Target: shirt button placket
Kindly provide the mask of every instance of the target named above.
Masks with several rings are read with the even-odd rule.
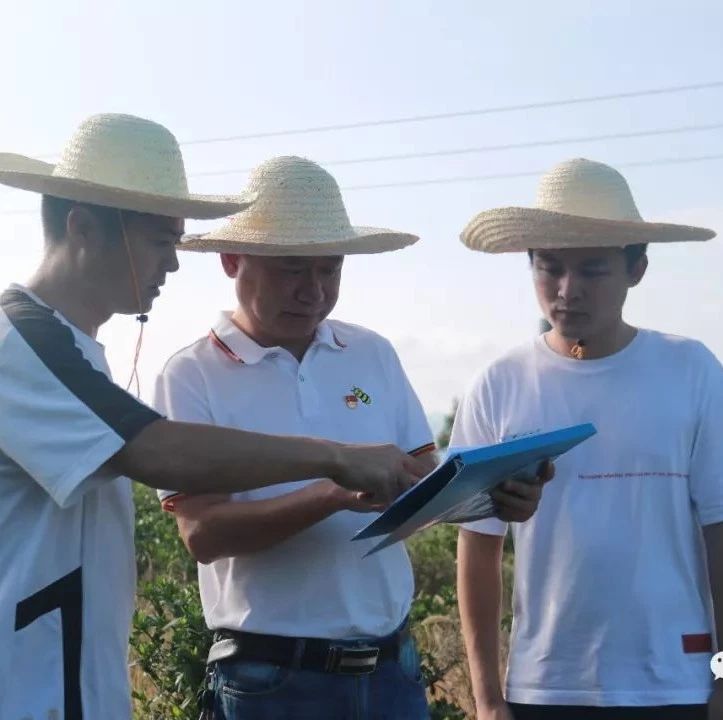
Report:
[[[299,392],[299,399],[302,415],[306,417],[312,416],[316,414],[318,407],[318,399],[313,385],[308,382],[304,373],[300,370],[298,374]]]

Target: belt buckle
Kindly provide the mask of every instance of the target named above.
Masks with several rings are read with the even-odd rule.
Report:
[[[376,669],[380,650],[376,647],[368,646],[350,647],[331,645],[328,651],[325,666],[325,672],[344,674],[360,675],[373,673]]]

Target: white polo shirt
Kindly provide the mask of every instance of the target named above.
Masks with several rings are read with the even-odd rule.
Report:
[[[56,718],[60,720],[130,720],[131,711],[127,661],[128,642],[135,590],[135,564],[133,540],[133,504],[129,479],[111,475],[102,467],[125,443],[160,416],[111,382],[102,346],[21,286],[12,286],[0,296],[0,719],[8,720]]]
[[[210,334],[172,356],[156,383],[155,406],[175,420],[208,423],[264,433],[314,436],[349,443],[394,443],[410,453],[433,450],[432,435],[422,408],[389,341],[366,329],[337,321],[324,321],[301,362],[281,347],[261,347],[242,332],[224,312]],[[232,557],[199,566],[199,583],[206,621],[210,629],[224,628],[295,637],[347,638],[385,635],[394,631],[408,614],[413,594],[412,568],[402,543],[367,558],[362,557],[375,541],[350,542],[353,535],[375,515],[341,511],[270,549],[241,557]],[[290,483],[234,494],[233,501],[255,501],[277,497],[300,488],[306,483]]]
[[[514,613],[507,680],[507,699],[516,703],[609,706],[632,706],[706,703],[711,687],[710,659],[715,642],[710,593],[701,526],[723,522],[723,369],[715,357],[699,342],[641,329],[634,340],[620,352],[603,359],[580,361],[558,355],[539,337],[495,362],[477,380],[461,402],[450,441],[455,445],[491,443],[584,422],[593,422],[599,433],[557,460],[555,478],[545,488],[537,513],[527,522],[512,525],[515,547]],[[468,529],[487,534],[505,534],[507,525],[495,518],[466,525]]]

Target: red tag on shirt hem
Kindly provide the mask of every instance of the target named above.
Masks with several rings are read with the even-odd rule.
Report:
[[[702,653],[708,653],[712,652],[712,638],[711,634],[682,634],[682,640],[683,650],[685,654]]]

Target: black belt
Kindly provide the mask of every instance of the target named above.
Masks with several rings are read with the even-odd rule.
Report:
[[[216,631],[207,661],[208,665],[224,660],[250,660],[260,662],[267,662],[286,667],[296,667],[307,670],[354,675],[373,673],[378,663],[388,660],[398,660],[401,647],[409,634],[406,624],[397,632],[387,637],[357,642],[342,641],[314,638],[298,638],[223,630]]]

